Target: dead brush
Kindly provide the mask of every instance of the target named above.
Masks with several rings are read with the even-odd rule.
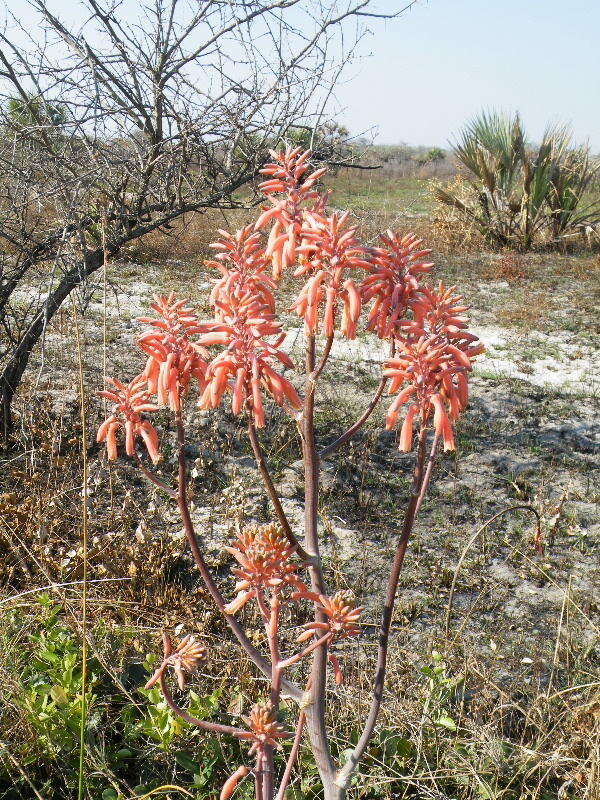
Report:
[[[519,282],[525,279],[527,275],[526,264],[522,256],[516,253],[509,252],[501,255],[498,259],[492,259],[484,271],[484,277],[488,280],[494,281],[499,280],[507,281],[508,283]]]
[[[305,729],[326,800],[342,800],[374,734],[386,681],[389,639],[399,578],[412,530],[427,487],[438,447],[454,451],[454,424],[468,403],[468,378],[474,359],[484,348],[468,330],[467,307],[453,288],[425,283],[433,265],[417,236],[386,230],[373,245],[363,245],[347,212],[330,211],[317,185],[325,170],[310,167],[310,153],[288,147],[261,170],[265,178],[259,188],[267,200],[257,220],[233,233],[220,229],[208,266],[217,272],[210,298],[213,318],[201,321],[189,304],[172,293],[154,298],[151,315],[140,320],[148,327],[137,342],[147,358],[141,372],[128,383],[113,380],[103,394],[113,408],[98,430],[97,441],[106,443],[109,460],[117,459],[120,440],[145,479],[177,505],[189,548],[215,609],[222,615],[242,650],[269,682],[268,694],[236,726],[197,718],[181,707],[168,685],[173,670],[181,689],[207,653],[191,639],[163,639],[164,656],[148,685],[158,684],[172,713],[208,733],[227,735],[247,744],[252,761],[237,768],[223,786],[220,800],[227,800],[248,775],[253,774],[256,800],[284,800]],[[320,463],[360,431],[385,391],[394,397],[385,419],[388,431],[400,427],[399,450],[409,454],[416,443],[414,478],[390,571],[378,639],[378,657],[366,717],[352,749],[337,763],[329,738],[327,706],[328,675],[338,687],[344,683],[346,644],[360,633],[362,608],[351,590],[333,592],[327,587],[320,552],[319,533]],[[191,515],[186,451],[190,427],[184,410],[194,388],[202,411],[216,409],[229,397],[233,414],[245,421],[248,439],[272,507],[275,523],[241,526],[227,550],[236,562],[234,596],[227,601],[208,563]],[[366,330],[388,344],[389,352],[375,396],[353,424],[325,447],[315,439],[316,388],[339,336],[353,342],[366,312]],[[294,531],[274,484],[259,435],[269,410],[268,399],[295,419],[302,448],[304,480],[304,529],[301,537]],[[280,279],[285,273],[299,284],[288,310],[304,322],[303,386],[297,388],[291,380],[297,366],[286,350],[286,336],[276,312]],[[175,486],[153,467],[161,460],[160,435],[149,419],[160,409],[169,409],[177,434],[177,477]],[[312,616],[292,641],[282,634],[282,620],[295,617],[295,609],[311,610]],[[265,630],[261,648],[238,617],[252,606]],[[284,697],[298,704],[294,734],[278,718]],[[276,787],[275,756],[285,739],[294,740]]]
[[[429,181],[429,187],[432,203],[432,211],[428,234],[428,238],[435,250],[444,253],[454,253],[458,252],[473,253],[481,252],[484,243],[484,239],[479,229],[473,221],[466,218],[456,208],[441,201],[439,197],[440,190],[448,192],[465,202],[472,197],[472,189],[462,175],[458,175],[448,182],[442,182],[435,180]]]

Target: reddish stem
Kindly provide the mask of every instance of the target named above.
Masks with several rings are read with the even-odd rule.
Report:
[[[336,784],[341,787],[346,787],[349,779],[365,751],[374,731],[382,700],[385,683],[389,638],[398,582],[411,533],[413,529],[420,493],[423,483],[423,473],[425,457],[426,426],[422,424],[419,434],[417,457],[413,479],[412,489],[388,582],[384,608],[380,627],[378,653],[371,706],[362,733],[356,746],[346,762],[337,774]]]
[[[313,381],[316,382],[323,370],[329,357],[333,342],[334,338],[333,334],[328,336],[320,359],[318,363],[311,376]]]
[[[360,418],[332,443],[321,450],[320,454],[321,458],[325,458],[337,450],[354,436],[360,429],[368,419],[377,406],[386,386],[388,380],[387,377],[382,377],[376,392],[373,398]],[[394,356],[396,343],[392,342],[390,348],[390,358]]]
[[[136,451],[135,455],[138,467],[142,473],[150,482],[168,494],[173,499],[177,498],[177,491],[166,485],[149,470],[144,465]]]
[[[296,727],[294,739],[277,794],[275,800],[284,800],[287,787],[289,784],[293,767],[297,759],[300,747],[305,720],[305,715],[302,710],[299,715]]]
[[[315,440],[314,428],[315,372],[315,336],[310,333],[307,337],[306,360],[306,377],[304,407],[301,422],[301,427],[305,481],[305,501],[304,518],[306,547],[315,560],[309,568],[312,588],[314,594],[327,594],[320,563],[317,521],[318,516],[319,461]],[[330,751],[325,721],[326,713],[325,687],[327,662],[327,651],[325,647],[318,647],[313,652],[313,659],[311,673],[311,687],[307,694],[307,700],[304,706],[307,728],[315,761],[324,782],[330,783],[335,775],[335,766]],[[315,622],[325,622],[325,616],[320,606],[315,606]]]
[[[270,475],[255,425],[250,419],[248,426],[248,435],[257,465],[271,501],[274,507],[278,520],[287,539],[294,547],[299,556],[308,562],[311,560],[309,556],[297,539],[292,530]]]
[[[247,731],[230,726],[198,719],[188,713],[179,707],[174,701],[166,682],[164,671],[160,676],[160,685],[162,693],[170,709],[178,716],[191,724],[213,733],[228,735],[235,737],[241,740],[248,740],[252,739],[252,734]]]
[[[314,641],[299,653],[284,660],[279,662],[279,668],[284,669],[297,663],[312,652],[318,647],[328,644],[333,637],[332,633],[328,632],[318,639]]]
[[[267,613],[265,624],[272,666],[270,700],[272,708],[276,711],[279,707],[282,677],[278,639],[279,635],[279,624],[280,602],[278,592],[274,591],[271,597],[270,609]],[[265,746],[263,762],[263,800],[273,800],[274,790],[274,750],[272,746]]]
[[[431,476],[433,467],[435,462],[436,452],[439,443],[440,435],[435,433],[430,452],[426,469],[424,474],[420,491],[415,510],[415,518],[418,514],[427,491]]]
[[[256,757],[256,763],[254,772],[255,776],[255,794],[256,800],[263,800],[263,775],[264,769],[262,752],[259,750]]]

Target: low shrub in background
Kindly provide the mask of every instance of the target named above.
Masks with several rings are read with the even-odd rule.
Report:
[[[482,114],[466,126],[454,148],[455,157],[465,169],[466,193],[464,183],[457,187],[434,186],[434,193],[438,200],[457,211],[464,224],[475,226],[489,244],[499,247],[511,247],[525,251],[539,244],[558,246],[576,236],[593,235],[600,223],[600,204],[589,195],[600,165],[591,158],[587,146],[575,147],[567,127],[548,127],[539,146],[529,146],[520,118],[492,112]]]

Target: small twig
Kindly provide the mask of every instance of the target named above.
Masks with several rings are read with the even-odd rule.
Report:
[[[422,484],[415,511],[415,515],[418,514],[425,496],[430,481],[431,475],[435,460],[437,447],[439,443],[440,435],[436,431],[432,444],[426,469],[423,478]]]
[[[333,442],[325,447],[320,452],[320,457],[325,458],[337,450],[357,433],[374,411],[380,400],[388,381],[388,377],[382,377],[375,394],[371,401],[361,416],[342,434]],[[390,358],[394,357],[395,349],[395,345],[393,341],[390,350]]]
[[[323,370],[329,357],[333,342],[334,338],[333,334],[328,336],[320,359],[316,367],[312,373],[310,377],[313,383],[317,381]]]
[[[280,661],[278,666],[282,669],[284,669],[298,662],[311,653],[317,648],[328,643],[332,639],[332,634],[328,632],[318,639],[314,641],[300,652],[284,660]]]
[[[75,586],[83,584],[84,580],[79,580],[62,583],[54,583],[31,589],[19,593],[6,598],[0,599],[0,605],[2,605],[13,601],[25,596],[48,590],[56,591],[57,589],[71,586]],[[90,579],[86,581],[88,586],[92,584],[110,582],[131,581],[131,577],[116,577],[114,578],[110,578]]]

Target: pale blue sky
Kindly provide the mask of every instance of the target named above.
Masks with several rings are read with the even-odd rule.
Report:
[[[594,149],[600,152],[600,0],[422,0],[397,20],[374,27],[375,33],[362,50],[373,54],[353,70],[352,81],[338,90],[343,119],[353,132],[375,126],[378,130],[378,142],[444,145],[447,139],[482,108],[496,108],[520,112],[532,139],[539,138],[548,120],[570,122],[577,140],[588,140]],[[392,0],[380,0],[380,7],[387,10],[395,6]]]
[[[393,21],[372,20],[373,34],[360,44],[361,59],[351,64],[337,93],[340,119],[356,134],[369,131],[379,143],[407,143],[444,146],[468,119],[484,107],[520,111],[531,139],[539,139],[547,122],[569,122],[578,141],[589,141],[595,151],[600,151],[600,0],[420,0],[412,9]],[[49,0],[49,6],[66,20],[74,16],[74,0]],[[6,0],[6,5],[24,21],[35,17],[25,0]],[[378,10],[387,11],[403,6],[403,0],[378,0]]]

